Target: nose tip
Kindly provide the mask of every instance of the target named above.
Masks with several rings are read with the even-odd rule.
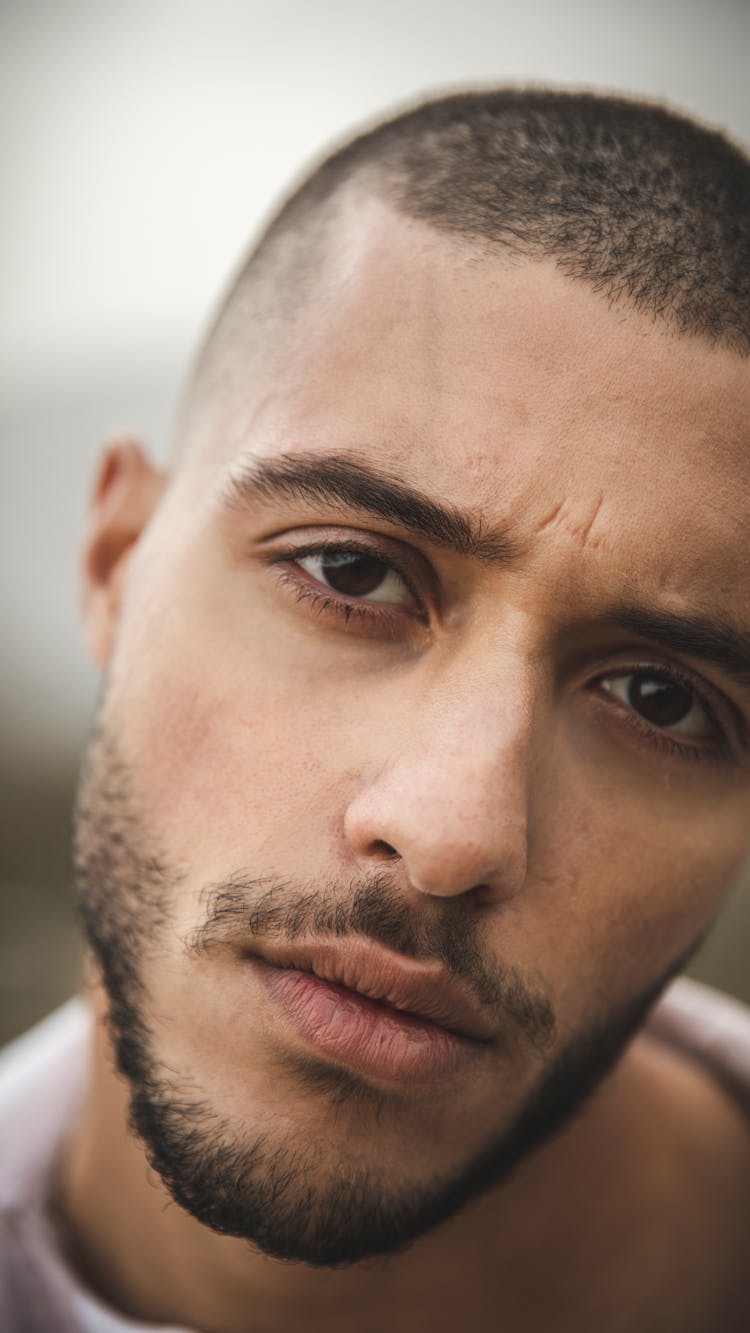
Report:
[[[525,836],[513,839],[514,847],[507,840],[502,856],[498,855],[494,861],[488,860],[487,849],[472,841],[456,841],[448,846],[419,848],[412,845],[406,857],[401,857],[410,886],[417,892],[429,897],[448,898],[469,894],[491,896],[495,899],[509,899],[517,893],[526,877]]]
[[[499,802],[491,810],[485,807],[469,818],[454,805],[450,813],[424,801],[410,802],[382,790],[363,794],[347,811],[346,831],[349,842],[358,856],[370,863],[386,864],[392,874],[397,862],[408,890],[428,897],[449,898],[472,893],[497,900],[512,898],[525,882],[527,862],[527,833],[525,820]]]
[[[447,898],[472,893],[476,895],[510,898],[517,893],[525,877],[525,856],[506,846],[504,859],[489,863],[483,849],[472,843],[464,844],[458,843],[448,848],[443,848],[439,856],[432,857],[428,855],[417,858],[413,853],[406,867],[410,883],[415,890],[425,896]]]

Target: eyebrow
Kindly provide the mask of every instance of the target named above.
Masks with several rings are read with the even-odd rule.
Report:
[[[231,474],[224,487],[223,499],[228,508],[243,508],[257,500],[299,499],[330,508],[343,509],[391,523],[440,547],[487,562],[507,562],[516,551],[506,532],[500,529],[486,530],[481,518],[473,518],[452,505],[438,501],[380,470],[339,454],[300,453],[293,456],[251,459]]]
[[[635,606],[619,606],[607,619],[624,629],[630,630],[667,648],[716,666],[746,689],[750,687],[750,632],[734,627],[723,621],[698,615],[683,615],[660,611],[653,611]]]

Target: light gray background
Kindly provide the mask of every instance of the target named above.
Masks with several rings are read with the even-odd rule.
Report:
[[[0,184],[2,203],[0,362],[2,369],[0,575],[0,795],[2,799],[0,1038],[25,1025],[75,985],[77,960],[66,865],[68,811],[77,760],[98,688],[77,627],[74,568],[89,476],[101,440],[124,428],[137,431],[163,459],[184,366],[216,294],[275,195],[320,147],[378,111],[433,90],[507,80],[542,81],[633,91],[669,100],[750,144],[750,4],[743,0],[517,0],[271,0],[110,0],[4,0],[0,9]],[[749,892],[741,888],[694,970],[750,998],[745,954],[750,935]]]

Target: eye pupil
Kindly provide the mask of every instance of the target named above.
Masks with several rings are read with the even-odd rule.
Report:
[[[628,692],[628,699],[631,706],[652,724],[663,727],[673,726],[683,721],[689,714],[695,702],[689,690],[678,682],[652,673],[634,673]]]
[[[327,552],[321,561],[321,570],[326,581],[334,590],[343,594],[358,597],[375,592],[388,572],[389,567],[386,563],[362,552]]]

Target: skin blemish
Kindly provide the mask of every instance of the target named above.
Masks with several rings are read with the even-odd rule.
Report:
[[[602,537],[591,537],[594,527],[601,513],[604,502],[604,493],[600,492],[589,517],[583,521],[574,521],[571,512],[572,506],[565,500],[560,501],[535,527],[535,536],[553,528],[559,528],[572,537],[582,550],[588,548],[597,549],[605,545]]]
[[[555,523],[564,508],[565,502],[564,500],[558,503],[541,521],[536,528],[537,535]]]
[[[588,523],[577,528],[570,528],[571,534],[576,536],[583,550],[589,542],[592,530],[603,505],[604,497],[603,492],[599,497],[592,515]],[[591,544],[595,546],[599,544],[595,539]]]

